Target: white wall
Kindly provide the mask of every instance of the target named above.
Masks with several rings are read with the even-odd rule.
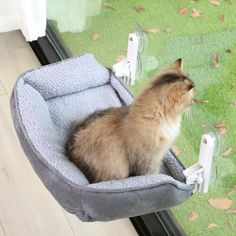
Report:
[[[0,32],[13,31],[11,30],[19,29],[21,30],[27,41],[32,41],[37,39],[37,38],[45,35],[46,27],[46,0],[0,0]]]
[[[20,29],[20,8],[19,3],[24,0],[0,0],[0,32],[4,32],[13,30],[18,29]]]

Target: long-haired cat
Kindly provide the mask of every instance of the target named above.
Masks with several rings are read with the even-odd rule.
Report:
[[[194,97],[194,84],[181,69],[181,59],[176,60],[178,61],[163,69],[134,100],[131,106],[125,107],[113,108],[90,115],[86,120],[75,125],[73,132],[66,146],[69,158],[86,176],[90,182],[97,182],[110,180],[121,179],[131,176],[142,175],[149,173],[158,173],[163,156],[179,133],[180,129],[182,113],[193,104]]]

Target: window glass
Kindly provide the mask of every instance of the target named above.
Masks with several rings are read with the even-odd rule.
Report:
[[[134,94],[137,94],[147,81],[154,75],[155,71],[179,58],[183,58],[184,67],[196,85],[196,96],[202,103],[193,106],[183,117],[181,133],[173,146],[173,150],[187,168],[198,161],[199,145],[202,134],[212,131],[219,134],[219,140],[220,148],[215,158],[213,171],[214,175],[211,179],[211,183],[208,194],[196,193],[185,203],[173,209],[175,216],[188,235],[234,235],[236,228],[236,158],[235,154],[236,146],[236,37],[236,2],[232,0],[219,1],[215,0],[199,1],[171,0],[167,1],[155,0],[149,1],[139,0],[120,1],[82,0],[73,1],[59,0],[48,0],[47,12],[49,23],[57,32],[72,55],[78,55],[87,52],[92,52],[100,63],[110,67],[126,56],[128,34],[132,32],[139,27],[147,33],[144,39],[145,49],[140,60],[142,67],[141,77],[135,85],[130,88]]]

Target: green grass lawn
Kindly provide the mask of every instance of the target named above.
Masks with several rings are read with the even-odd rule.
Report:
[[[148,1],[141,0],[137,2],[133,0],[124,1],[110,0],[115,10],[103,8],[100,15],[91,18],[86,30],[81,33],[62,33],[61,37],[73,54],[77,55],[86,52],[94,53],[99,62],[107,66],[114,64],[118,55],[126,54],[127,40],[128,34],[133,31],[136,22],[144,29],[151,28],[160,28],[160,33],[148,34],[148,45],[146,54],[156,57],[159,63],[158,69],[172,62],[181,56],[184,61],[184,68],[191,76],[196,85],[197,91],[196,96],[200,99],[209,101],[207,103],[194,106],[189,114],[184,116],[181,134],[175,144],[182,150],[179,157],[186,166],[194,164],[198,158],[199,144],[201,136],[206,131],[203,125],[224,122],[227,132],[221,139],[221,153],[229,147],[236,149],[236,30],[236,1],[218,1],[222,4],[218,6],[210,4],[206,1],[169,0],[165,1],[158,0]],[[216,164],[218,172],[217,180],[210,188],[208,194],[196,194],[185,203],[173,209],[177,219],[188,235],[221,235],[236,235],[236,214],[230,213],[225,210],[216,209],[208,203],[208,199],[215,198],[228,198],[235,201],[231,208],[236,207],[236,192],[228,197],[227,193],[232,186],[236,185],[236,156],[234,151],[226,157],[220,155],[216,157]],[[148,80],[141,80],[131,89],[136,95]],[[202,16],[194,18],[190,16],[192,9],[202,10]],[[219,67],[215,68],[213,64],[213,56],[216,51],[219,55]],[[187,216],[192,212],[197,212],[199,218],[190,222]],[[145,10],[139,13],[133,9],[136,4],[142,5]],[[188,12],[180,16],[178,12],[181,7],[188,7]],[[93,41],[90,37],[95,33],[99,33],[99,38]],[[219,226],[207,230],[209,223],[214,223]],[[224,22],[218,19],[219,15],[224,15]],[[164,32],[165,28],[171,28],[172,32]],[[150,71],[149,78],[154,74]],[[230,48],[230,52],[226,51]]]

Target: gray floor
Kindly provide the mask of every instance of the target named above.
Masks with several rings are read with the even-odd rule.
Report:
[[[7,33],[0,33],[0,236],[96,236],[132,236],[137,235],[132,225],[128,219],[124,219],[106,223],[83,223],[74,216],[64,211],[52,197],[42,184],[32,169],[19,144],[11,120],[9,104],[10,95],[16,79],[24,71],[40,66],[38,60],[19,30]]]

